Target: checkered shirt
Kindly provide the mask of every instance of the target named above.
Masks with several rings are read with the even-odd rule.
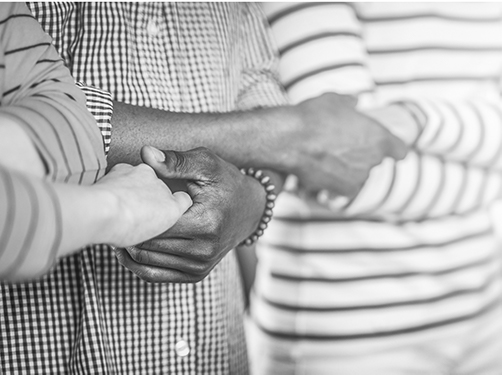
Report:
[[[35,282],[16,284],[0,284],[0,374],[247,374],[247,362],[242,321],[243,301],[238,270],[234,253],[230,252],[206,279],[196,284],[147,284],[120,266],[111,250],[105,245],[90,247],[60,261],[50,274]],[[76,80],[109,91],[114,99],[132,104],[183,112],[223,112],[284,104],[286,100],[275,76],[276,53],[270,44],[264,16],[255,4],[229,3],[42,3],[30,4],[31,9],[54,40],[56,47],[65,60]]]

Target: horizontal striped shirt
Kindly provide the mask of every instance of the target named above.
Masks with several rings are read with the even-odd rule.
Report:
[[[395,3],[268,3],[264,5],[281,54],[280,73],[292,102],[298,102],[329,91],[358,96],[361,109],[397,104],[410,111],[421,130],[407,157],[398,163],[388,160],[374,169],[359,195],[350,202],[330,201],[331,211],[291,194],[283,194],[277,203],[276,215],[259,246],[259,266],[253,304],[253,316],[261,330],[291,351],[271,354],[299,363],[308,355],[335,359],[330,344],[340,341],[362,345],[376,339],[409,340],[431,331],[440,332],[453,326],[459,327],[494,309],[501,298],[500,255],[487,208],[501,196],[502,113],[499,86],[502,63],[502,9],[499,4]]]

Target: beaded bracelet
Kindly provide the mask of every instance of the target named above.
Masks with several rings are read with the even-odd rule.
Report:
[[[272,217],[274,207],[277,196],[274,191],[275,187],[271,182],[270,177],[265,174],[262,170],[258,169],[251,168],[245,169],[243,168],[240,170],[244,175],[256,178],[265,189],[267,195],[265,209],[257,229],[246,239],[239,244],[239,246],[246,245],[244,246],[249,246],[255,242],[259,237],[263,235],[264,231],[267,227]]]

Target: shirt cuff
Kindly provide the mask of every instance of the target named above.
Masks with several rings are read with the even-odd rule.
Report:
[[[86,104],[89,111],[94,117],[101,132],[103,140],[105,155],[107,155],[110,148],[112,127],[111,120],[113,113],[113,103],[111,95],[109,92],[93,87],[85,85],[84,83],[78,82],[75,84],[86,94]]]

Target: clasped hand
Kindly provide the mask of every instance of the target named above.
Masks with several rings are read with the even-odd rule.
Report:
[[[275,158],[288,161],[287,171],[297,176],[304,190],[314,192],[325,189],[336,195],[355,197],[367,179],[372,168],[382,162],[384,158],[389,157],[398,160],[404,158],[407,152],[407,146],[377,121],[355,109],[356,101],[353,97],[329,93],[303,102],[293,107],[300,121],[295,122],[293,126],[288,125],[281,134],[281,137],[268,137],[271,141],[265,146],[275,153]]]
[[[141,154],[143,161],[152,167],[161,179],[179,179],[187,181],[187,190],[194,203],[174,226],[158,237],[135,246],[116,250],[117,257],[122,264],[142,279],[149,282],[196,282],[202,280],[227,253],[255,230],[265,207],[265,192],[259,182],[252,178],[245,176],[233,165],[225,161],[209,150],[200,148],[184,152],[162,151],[147,146],[142,149]]]

